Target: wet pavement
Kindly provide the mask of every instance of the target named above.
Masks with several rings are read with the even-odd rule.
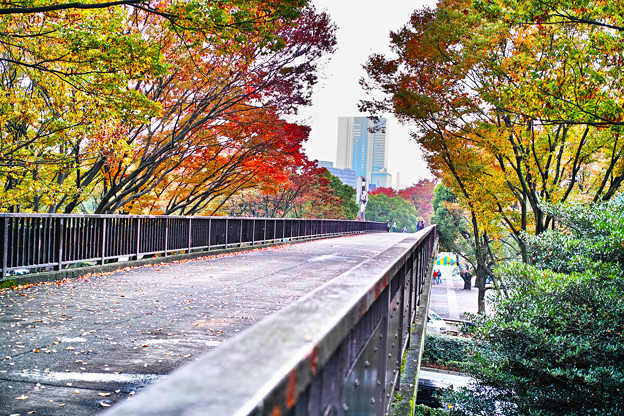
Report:
[[[133,399],[133,395],[178,367],[231,338],[241,331],[365,260],[396,244],[410,234],[381,233],[315,241],[138,268],[15,289],[0,290],[0,415],[95,415],[118,401]]]

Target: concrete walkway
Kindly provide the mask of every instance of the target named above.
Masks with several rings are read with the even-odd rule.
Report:
[[[0,415],[94,415],[116,402],[129,399],[144,387],[162,378],[174,369],[234,336],[241,331],[365,260],[382,252],[411,234],[381,233],[314,241],[169,264],[164,264],[22,288],[0,291]]]

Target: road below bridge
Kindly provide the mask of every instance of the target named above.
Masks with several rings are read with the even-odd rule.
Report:
[[[380,233],[313,241],[120,271],[28,287],[0,290],[0,415],[83,415],[96,414],[118,401],[129,400],[144,387],[161,379],[174,369],[233,337],[240,332],[367,259],[380,253],[401,241],[410,234]]]

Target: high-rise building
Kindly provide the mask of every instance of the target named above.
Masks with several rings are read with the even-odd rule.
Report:
[[[337,151],[336,168],[343,169],[352,169],[359,176],[365,177],[369,185],[376,187],[391,187],[391,176],[388,172],[387,165],[388,153],[386,123],[386,118],[381,118],[376,123],[366,117],[338,117]]]
[[[357,176],[355,172],[351,169],[347,168],[343,169],[335,168],[333,162],[329,161],[318,161],[318,166],[321,167],[327,168],[331,174],[339,178],[342,183],[350,186],[354,188],[356,187],[356,182]]]

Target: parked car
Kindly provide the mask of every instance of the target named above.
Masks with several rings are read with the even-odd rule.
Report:
[[[426,333],[445,334],[447,331],[447,326],[444,320],[437,314],[433,311],[429,309],[428,313],[426,329]]]
[[[442,382],[438,380],[434,380],[426,378],[419,378],[418,383],[418,389],[416,397],[416,404],[421,404],[433,408],[440,408],[443,406],[437,396],[444,389],[449,387],[449,384]]]
[[[472,378],[456,373],[451,372],[447,373],[442,371],[425,368],[421,368],[419,372],[418,385],[418,389],[416,397],[416,403],[425,405],[434,408],[439,408],[443,406],[438,396],[443,390],[451,387],[457,390],[463,387],[467,387],[471,383],[475,381]]]

